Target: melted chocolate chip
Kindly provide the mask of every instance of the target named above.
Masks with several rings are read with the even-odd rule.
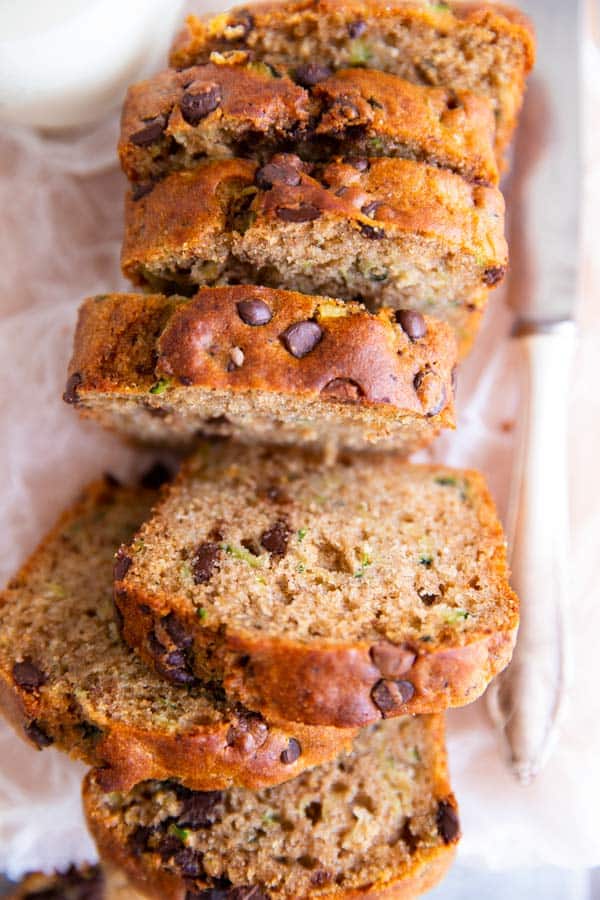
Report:
[[[162,114],[146,122],[144,127],[130,136],[131,143],[143,147],[149,146],[159,140],[163,134],[167,124],[167,117]]]
[[[301,755],[301,744],[294,738],[290,738],[287,748],[283,750],[280,756],[281,762],[286,765],[294,763]]]
[[[386,237],[385,231],[384,229],[375,227],[365,223],[359,222],[359,228],[363,236],[369,239],[376,240],[380,240]]]
[[[253,326],[262,326],[267,324],[271,321],[273,313],[267,303],[259,299],[248,299],[250,300],[241,301],[236,304],[237,311],[240,318],[246,325]]]
[[[205,874],[203,863],[203,853],[187,847],[175,854],[173,861],[180,871],[181,875],[186,878],[202,878]]]
[[[260,542],[263,547],[274,556],[284,556],[286,553],[291,530],[286,522],[282,520],[278,520],[271,528],[267,530],[261,535]]]
[[[328,400],[349,403],[359,402],[364,395],[364,391],[360,385],[352,379],[346,378],[336,378],[326,384],[321,391],[321,396]]]
[[[309,88],[329,78],[332,74],[332,70],[328,66],[316,63],[309,63],[298,66],[295,71],[295,79],[298,84],[306,88]]]
[[[299,158],[294,158],[278,157],[278,161],[268,163],[264,166],[258,169],[255,176],[255,182],[258,187],[264,190],[269,190],[275,184],[284,184],[290,186],[296,186],[300,184],[301,178],[301,162]]]
[[[491,287],[496,285],[503,279],[506,272],[506,266],[490,267],[484,272],[482,280],[487,286]]]
[[[48,747],[54,743],[54,738],[49,736],[35,720],[34,720],[24,727],[25,734],[29,737],[31,741],[37,745],[41,749]]]
[[[198,547],[195,552],[191,562],[191,568],[195,584],[203,584],[207,583],[218,568],[218,563],[220,552],[220,545],[213,542],[205,542]]]
[[[221,820],[223,812],[223,801],[224,795],[222,791],[210,791],[206,792],[194,791],[183,802],[183,808],[178,820],[178,825],[196,828],[206,828]]]
[[[450,844],[458,837],[460,830],[459,820],[455,809],[448,801],[439,801],[436,819],[438,830],[445,844]]]
[[[424,318],[419,312],[412,310],[397,310],[395,313],[395,321],[399,324],[412,342],[420,339],[425,336],[427,329]]]
[[[377,210],[381,204],[380,201],[373,200],[361,207],[361,212],[365,215],[374,218]]]
[[[186,629],[185,625],[178,619],[174,612],[172,612],[162,619],[162,624],[169,637],[178,648],[188,649],[193,643],[193,638]]]
[[[292,223],[303,223],[313,221],[322,215],[322,211],[317,207],[311,204],[301,204],[297,207],[290,208],[286,207],[276,207],[276,214],[281,220]]]
[[[131,191],[131,195],[134,202],[139,200],[148,194],[153,190],[155,186],[155,182],[150,181],[148,182],[141,182],[133,184]]]
[[[348,33],[350,37],[354,39],[363,36],[367,29],[367,23],[363,20],[358,20],[353,22],[348,25]]]
[[[402,711],[405,704],[414,696],[415,690],[414,685],[409,681],[403,680],[395,681],[382,679],[376,683],[371,692],[371,697],[374,703],[382,714],[384,719],[391,715],[399,715]]]
[[[309,354],[317,345],[321,340],[323,336],[323,332],[320,326],[315,322],[311,320],[304,320],[288,327],[280,336],[281,341],[285,347],[294,357],[299,359]]]
[[[410,647],[405,644],[397,645],[391,642],[385,640],[381,640],[372,646],[369,652],[371,660],[385,678],[389,678],[393,679],[398,678],[408,672],[416,660],[416,654]]]
[[[68,378],[63,396],[64,403],[75,404],[79,402],[78,388],[80,387],[83,382],[83,376],[79,373],[74,373]]]
[[[126,554],[121,548],[117,554],[113,569],[113,577],[115,581],[121,581],[126,575],[133,562],[132,558],[126,555]]]
[[[204,85],[197,85],[195,88],[193,83],[188,90],[183,95],[181,99],[180,106],[182,115],[185,121],[192,126],[196,125],[211,112],[215,110],[220,104],[222,100],[222,91],[220,85],[216,84]]]
[[[161,670],[165,678],[173,684],[179,686],[188,686],[196,684],[196,679],[190,668],[190,663],[185,651],[180,649],[167,654],[161,662]]]
[[[156,462],[142,475],[139,482],[141,487],[148,489],[156,490],[166,483],[170,481],[172,476],[171,470],[167,466],[161,462]]]
[[[20,662],[15,662],[12,669],[12,676],[16,685],[27,692],[33,692],[46,683],[47,677],[45,673],[27,656]]]

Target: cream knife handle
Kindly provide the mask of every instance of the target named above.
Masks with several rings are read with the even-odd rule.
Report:
[[[489,708],[505,742],[510,765],[519,782],[528,783],[537,775],[551,751],[564,694],[568,645],[567,593],[568,589],[569,525],[567,446],[570,374],[576,329],[570,321],[541,327],[519,329],[514,338],[521,352],[523,376],[521,392],[522,416],[519,429],[518,453],[508,516],[508,535],[511,552],[512,584],[521,602],[521,621],[514,657],[509,667],[490,689]]]

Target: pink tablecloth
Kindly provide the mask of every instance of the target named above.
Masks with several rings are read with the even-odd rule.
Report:
[[[3,477],[0,519],[0,580],[5,580],[86,481],[108,469],[122,476],[140,467],[139,455],[96,427],[83,425],[60,400],[77,305],[83,296],[123,287],[118,265],[124,183],[115,163],[116,120],[111,120],[87,135],[61,140],[44,139],[25,131],[4,131],[0,140],[0,233],[2,238],[0,348],[2,364],[0,467]],[[600,254],[597,247],[600,222],[600,142],[589,130],[586,152],[584,305],[571,394],[572,581],[570,622],[575,642],[573,682],[560,742],[552,760],[533,788],[518,788],[501,763],[483,702],[449,716],[450,761],[464,826],[463,861],[489,867],[546,864],[570,866],[599,864],[598,811],[600,788],[600,652],[595,646],[600,629],[600,470],[595,457],[600,429],[600,314]],[[0,724],[0,869],[14,876],[35,866],[49,867],[91,857],[94,852],[83,828],[79,807],[79,784],[84,768],[49,750],[37,755]],[[497,293],[476,350],[462,370],[459,430],[436,444],[434,457],[453,464],[478,466],[486,473],[503,512],[510,475],[518,391],[508,335],[512,316]],[[600,64],[589,47],[586,60],[588,100],[598,111],[600,107]]]

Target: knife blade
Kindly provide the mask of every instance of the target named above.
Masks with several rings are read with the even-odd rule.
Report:
[[[521,625],[512,663],[489,691],[488,706],[505,744],[509,764],[521,784],[531,783],[548,759],[556,739],[564,699],[568,665],[568,475],[567,454],[569,375],[575,337],[575,313],[579,292],[581,141],[580,47],[584,0],[524,0],[521,6],[535,24],[538,42],[537,70],[531,80],[516,141],[513,172],[509,192],[509,235],[512,257],[507,297],[516,314],[513,335],[521,364],[521,384],[516,466],[513,473],[507,525],[514,587],[521,601]]]

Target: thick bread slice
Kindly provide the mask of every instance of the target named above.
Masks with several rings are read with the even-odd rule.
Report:
[[[351,742],[352,732],[292,725],[292,731],[226,700],[221,684],[199,685],[189,671],[186,658],[188,639],[171,620],[163,620],[153,645],[161,657],[161,678],[148,670],[120,640],[112,599],[112,571],[116,547],[131,535],[149,513],[157,495],[155,490],[126,488],[100,483],[89,488],[79,503],[65,515],[5,591],[0,601],[0,707],[19,733],[41,749],[52,744],[90,764],[104,766],[101,773],[104,786],[126,789],[147,778],[175,778],[204,790],[237,783],[256,788],[292,778],[306,767],[330,759]],[[173,651],[160,654],[161,639],[169,640]],[[289,746],[302,753],[291,758]]]
[[[328,467],[310,453],[276,448],[241,448],[220,444],[203,447],[187,465],[130,546],[122,548],[115,598],[124,618],[124,637],[149,663],[157,665],[152,635],[165,617],[173,615],[193,640],[190,662],[199,676],[223,678],[228,691],[253,708],[275,711],[297,721],[342,726],[363,725],[383,717],[438,711],[474,701],[510,659],[518,621],[518,601],[508,584],[504,537],[483,478],[475,472],[404,464],[393,455],[350,456]]]
[[[201,433],[232,437],[246,442],[305,443],[323,447],[333,442],[356,449],[393,447],[406,453],[432,440],[442,427],[453,427],[453,373],[457,348],[448,324],[414,314],[397,322],[393,312],[368,313],[361,305],[257,287],[236,286],[201,290],[193,300],[152,295],[109,295],[87,300],[81,309],[65,397],[84,413],[137,439],[186,445]]]
[[[265,163],[275,152],[291,150],[310,160],[326,160],[333,155],[406,157],[449,168],[478,183],[497,184],[499,174],[494,153],[495,119],[488,99],[468,92],[418,86],[390,74],[366,69],[344,69],[335,74],[310,69],[306,86],[299,85],[286,74],[280,75],[262,63],[251,63],[196,66],[180,72],[170,69],[129,88],[122,115],[119,152],[123,169],[131,181],[146,182],[175,170],[195,167],[201,158],[249,157]]]
[[[123,868],[134,883],[158,900],[215,900],[303,900],[307,898],[414,898],[438,882],[451,861],[460,834],[456,806],[448,781],[442,717],[422,717],[381,723],[365,730],[357,739],[353,752],[337,761],[313,769],[285,785],[255,793],[237,789],[211,795],[186,792],[168,782],[148,782],[129,794],[104,794],[90,775],[84,784],[84,801],[88,822],[102,857]]]
[[[172,48],[171,64],[180,68],[249,50],[253,59],[272,65],[295,66],[316,63],[338,69],[353,66],[384,70],[419,84],[444,86],[452,89],[477,91],[490,97],[498,122],[497,143],[500,155],[511,138],[522,102],[526,76],[534,63],[535,43],[532,25],[519,11],[502,5],[473,2],[430,2],[424,0],[295,0],[284,4],[270,2],[244,6],[205,21],[191,16]]]
[[[476,185],[447,170],[406,159],[377,158],[310,166],[292,154],[277,154],[264,168],[249,160],[231,159],[203,162],[191,171],[174,172],[142,196],[129,191],[126,203],[125,236],[122,251],[123,273],[138,285],[161,291],[185,293],[200,285],[247,282],[323,294],[346,300],[361,298],[367,305],[417,309],[445,318],[448,310],[467,301],[474,290],[497,285],[503,278],[508,259],[504,230],[504,201],[499,189]]]

